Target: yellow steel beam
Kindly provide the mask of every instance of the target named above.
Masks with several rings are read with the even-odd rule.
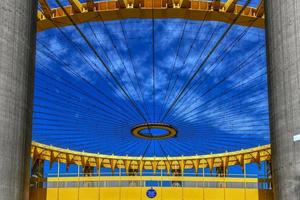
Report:
[[[33,160],[41,159],[44,160],[49,160],[52,166],[52,163],[57,161],[68,164],[75,164],[85,166],[93,166],[98,168],[103,167],[115,169],[116,168],[123,168],[127,171],[130,169],[136,169],[140,170],[149,169],[155,171],[162,169],[166,169],[168,172],[172,169],[193,169],[197,172],[199,168],[210,168],[211,171],[215,167],[222,167],[227,168],[228,166],[239,165],[242,167],[248,163],[259,163],[263,161],[267,161],[271,159],[271,152],[270,145],[261,146],[249,149],[232,152],[228,152],[220,154],[214,154],[197,156],[164,157],[138,157],[120,156],[97,154],[82,152],[59,148],[34,142],[32,144],[31,155]]]
[[[126,18],[153,18],[151,9],[139,9],[142,8],[152,8],[152,4],[150,5],[148,0],[109,0],[96,2],[93,0],[87,0],[87,2],[82,4],[77,0],[69,0],[71,5],[64,6],[70,16],[77,15],[75,21],[78,23],[82,23],[92,21],[99,21],[103,20],[108,21]],[[219,21],[227,23],[231,23],[237,13],[235,12],[235,6],[237,6],[237,11],[241,6],[236,4],[237,0],[229,0],[225,3],[220,2],[220,0],[206,1],[173,0],[155,0],[155,18],[181,18],[189,20],[203,20],[204,18],[208,21]],[[72,24],[60,7],[52,9],[48,6],[47,0],[38,0],[42,8],[42,13],[38,12],[37,16],[38,20],[38,27],[37,31],[41,31],[58,26],[67,26]],[[250,24],[254,27],[264,28],[264,21],[263,17],[264,13],[263,0],[257,8],[247,7],[245,10],[236,22],[237,25],[249,26]],[[55,18],[56,24],[54,24],[50,18]],[[84,12],[84,8],[90,12]],[[216,11],[212,14],[210,14],[212,10]],[[251,22],[256,18],[257,18],[254,23]],[[161,2],[161,6],[159,6],[159,2]],[[121,11],[122,15],[119,14]]]
[[[45,17],[45,16],[41,11],[37,11],[37,20],[39,21],[44,19]]]
[[[47,18],[51,18],[52,16],[52,11],[46,0],[38,0],[39,3],[42,9],[43,15]]]
[[[153,18],[151,9],[131,8],[118,8],[118,1],[109,1],[107,2],[95,2],[95,8],[93,12],[74,13],[70,11],[72,9],[66,9],[70,16],[76,15],[75,23],[81,23],[93,21],[109,21],[122,19],[135,18],[149,19]],[[210,8],[204,8],[199,7],[191,9],[179,8],[156,8],[154,17],[162,19],[167,18],[180,18],[190,20],[201,20],[205,19],[207,21],[218,21],[227,23],[231,23],[234,18],[235,13],[227,13],[220,9],[220,12],[212,12]],[[50,20],[46,18],[42,19],[37,22],[38,26],[37,31],[41,31],[59,26],[61,27],[64,26],[72,25],[69,19],[65,16],[60,8],[52,9],[52,17],[55,18],[55,24]],[[251,26],[260,28],[264,28],[264,18],[258,18],[254,15],[250,12],[244,12],[235,23],[238,25],[247,26]],[[134,0],[134,8],[138,2],[143,0]],[[256,10],[256,9],[248,7],[248,9]],[[198,3],[195,0],[194,3]],[[122,15],[119,15],[121,11]],[[256,20],[253,19],[257,18]]]
[[[72,7],[74,12],[77,13],[82,13],[83,11],[83,6],[79,0],[68,0]]]
[[[227,12],[231,13],[234,12],[236,4],[238,1],[239,0],[227,0],[227,1],[224,5],[224,11]]]
[[[265,11],[264,8],[264,0],[261,0],[259,6],[257,7],[256,14],[257,17],[262,17],[263,16]]]

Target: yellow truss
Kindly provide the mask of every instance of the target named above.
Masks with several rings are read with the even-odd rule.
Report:
[[[77,0],[69,0],[70,5],[64,6],[66,10],[76,23],[80,23],[94,21],[106,21],[133,18],[181,18],[193,20],[197,20],[218,21],[227,23],[231,23],[242,8],[241,4],[236,6],[237,0],[229,0],[223,3],[218,0],[209,1],[195,0],[115,0],[110,0],[95,2],[92,0],[88,0],[87,3],[81,3]],[[41,31],[58,26],[64,26],[71,25],[71,23],[61,8],[57,8],[51,9],[46,0],[38,0],[41,7],[42,11],[38,11],[37,18],[38,22],[37,31]],[[264,0],[261,0],[261,2],[257,8],[247,7],[236,22],[236,24],[246,26],[251,26],[260,28],[264,28]],[[155,12],[151,12],[153,8]]]
[[[199,169],[200,168],[210,168],[211,170],[215,167],[223,167],[224,169],[230,166],[239,165],[243,168],[245,164],[254,163],[260,164],[260,162],[271,160],[271,150],[270,145],[266,145],[248,149],[238,151],[221,153],[222,154],[199,155],[191,156],[169,157],[142,157],[122,156],[98,154],[89,153],[70,150],[47,145],[35,142],[32,142],[31,154],[33,162],[39,159],[50,161],[51,165],[54,162],[66,163],[67,165],[74,164],[83,166],[87,166],[111,168],[113,173],[116,168],[123,168],[127,172],[131,169],[136,169],[141,172],[146,169],[149,170],[153,170],[154,174],[158,170],[164,169],[168,171],[169,174],[172,169],[179,169],[183,171],[186,169],[194,169],[197,174]]]

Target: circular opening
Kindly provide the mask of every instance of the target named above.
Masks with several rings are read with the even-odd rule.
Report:
[[[177,132],[175,128],[168,124],[154,123],[149,123],[145,124],[141,124],[134,127],[131,131],[133,135],[139,138],[148,139],[165,139],[170,138],[176,136]]]
[[[168,134],[168,130],[160,128],[145,128],[147,129],[143,129],[139,132],[142,133],[143,135],[156,136],[160,136]]]

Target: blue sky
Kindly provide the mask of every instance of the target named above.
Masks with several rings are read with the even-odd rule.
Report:
[[[149,122],[163,122],[174,126],[178,132],[177,137],[165,140],[145,140],[134,137],[131,133],[131,128],[145,121],[120,90],[115,82],[99,60],[72,26],[44,31],[38,34],[33,126],[33,139],[39,142],[82,151],[107,154],[144,156],[173,156],[215,153],[243,149],[269,143],[269,131],[265,47],[265,34],[263,29],[234,26],[188,87],[167,117],[162,121],[162,116],[171,105],[181,89],[205,58],[210,50],[229,25],[221,22],[194,21],[179,19],[158,19],[153,21],[149,19],[128,19],[120,21],[83,23],[79,26],[102,59],[125,89]],[[153,80],[153,57],[155,73]]]

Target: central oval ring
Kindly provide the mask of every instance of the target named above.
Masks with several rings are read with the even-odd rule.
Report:
[[[176,136],[177,135],[177,131],[175,128],[168,124],[160,123],[143,123],[145,124],[140,124],[136,126],[131,129],[131,133],[135,136],[139,138],[146,139],[153,139],[157,140],[171,138]]]

